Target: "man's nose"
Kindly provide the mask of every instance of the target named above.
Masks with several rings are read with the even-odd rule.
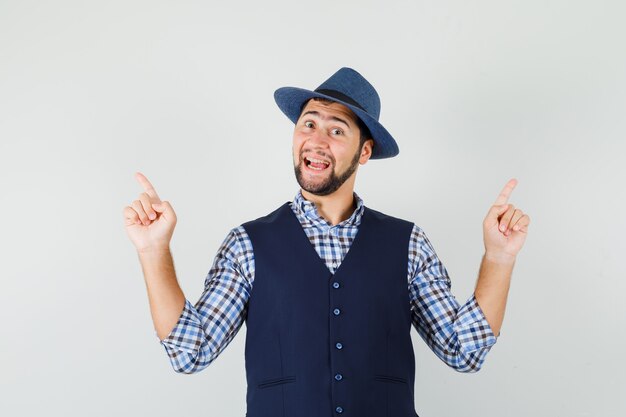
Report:
[[[309,142],[313,143],[314,144],[318,144],[323,147],[324,147],[328,146],[329,140],[330,139],[327,134],[323,131],[319,129],[317,129],[309,135]]]

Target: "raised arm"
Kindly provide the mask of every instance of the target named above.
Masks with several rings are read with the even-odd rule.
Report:
[[[517,179],[511,179],[506,184],[491,207],[483,222],[485,252],[482,259],[475,291],[475,296],[489,323],[494,333],[499,336],[504,316],[512,272],[517,255],[525,241],[530,221],[529,216],[508,202],[509,197],[517,183]]]
[[[135,175],[145,191],[131,205],[123,208],[127,233],[137,250],[143,272],[148,294],[151,313],[157,337],[165,349],[176,372],[193,373],[204,369],[222,352],[239,330],[244,319],[250,288],[253,263],[251,248],[247,248],[247,236],[242,235],[242,228],[233,229],[224,241],[206,278],[204,291],[195,306],[186,299],[178,283],[169,244],[176,222],[176,215],[169,202],[160,200],[153,186],[140,172]]]
[[[131,205],[125,207],[123,212],[127,234],[138,252],[147,288],[153,322],[158,336],[165,337],[174,326],[183,309],[185,298],[176,278],[173,262],[169,248],[170,241],[177,221],[176,215],[169,202],[161,200],[152,184],[143,174],[138,172],[134,175],[144,190]]]

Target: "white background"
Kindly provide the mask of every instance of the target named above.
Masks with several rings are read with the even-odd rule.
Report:
[[[531,216],[529,236],[517,259],[502,335],[478,374],[458,374],[437,359],[412,329],[417,364],[415,404],[419,417],[476,416],[625,416],[626,327],[624,245],[626,101],[625,6],[621,1],[399,1],[383,3],[367,1],[260,2],[164,1],[0,1],[0,6],[0,121],[1,259],[0,414],[8,416],[170,416],[174,415],[241,416],[245,414],[244,326],[230,345],[206,370],[194,375],[175,374],[155,334],[138,257],[123,227],[122,209],[142,191],[133,174],[140,170],[151,180],[162,198],[171,202],[179,218],[171,245],[179,281],[188,299],[196,302],[216,251],[229,229],[273,210],[298,192],[291,161],[292,125],[274,103],[272,93],[280,86],[316,87],[343,65],[355,68],[375,86],[382,99],[381,121],[396,139],[401,151],[395,159],[371,160],[359,169],[355,189],[369,207],[415,222],[425,230],[452,277],[454,294],[463,303],[472,293],[483,249],[482,219],[509,177],[520,181],[509,201]]]

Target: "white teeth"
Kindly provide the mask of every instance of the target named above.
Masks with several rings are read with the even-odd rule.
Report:
[[[307,159],[311,162],[318,163],[323,163],[327,165],[329,165],[329,162],[322,160],[312,158],[308,157],[305,159]]]

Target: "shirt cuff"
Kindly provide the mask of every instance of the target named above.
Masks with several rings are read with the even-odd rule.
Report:
[[[162,341],[157,337],[164,348],[170,354],[182,351],[192,353],[197,352],[200,347],[203,336],[203,330],[200,318],[197,311],[188,299],[185,299],[185,304],[180,316],[174,327],[166,337]]]
[[[489,348],[496,343],[497,339],[492,330],[487,320],[474,295],[472,296],[465,305],[459,310],[456,323],[456,331],[459,343],[465,352],[474,352],[485,348]]]

